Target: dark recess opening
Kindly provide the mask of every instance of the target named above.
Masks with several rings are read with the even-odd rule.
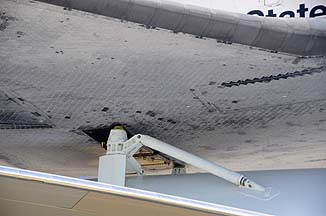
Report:
[[[120,123],[114,123],[110,125],[108,125],[100,126],[92,128],[79,128],[90,137],[102,144],[103,143],[105,143],[104,147],[103,145],[102,147],[106,149],[106,143],[109,136],[110,130],[114,128],[116,126],[123,126],[127,133],[128,140],[131,137],[136,134],[127,129],[126,126]],[[135,154],[136,157],[151,157],[157,155],[159,156],[168,163],[173,162],[175,166],[184,167],[184,162],[180,161],[162,153],[158,151],[151,149],[147,147],[141,147],[147,149],[147,151],[141,151]],[[148,151],[150,151],[150,154],[147,154]]]
[[[86,128],[82,129],[82,131],[92,138],[100,143],[104,142],[106,143],[109,136],[110,130],[114,128],[116,126],[123,126],[127,133],[128,138],[130,138],[135,134],[133,134],[124,127],[124,125],[119,123],[114,123],[112,124],[107,126],[107,125],[97,127],[93,128]]]

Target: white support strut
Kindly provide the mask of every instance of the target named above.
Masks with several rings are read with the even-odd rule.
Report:
[[[127,140],[125,131],[121,129],[112,129],[108,141],[107,155],[100,157],[99,174],[99,181],[108,183],[121,185],[124,186],[124,180],[121,180],[121,170],[116,169],[123,169],[124,173],[127,165],[139,174],[143,174],[143,171],[138,163],[133,157],[133,156],[143,145],[179,160],[206,171],[214,175],[224,179],[238,186],[252,190],[262,192],[266,192],[266,189],[262,186],[250,180],[241,174],[225,168],[214,163],[180,149],[149,136],[138,134]],[[117,159],[123,160],[122,154],[125,157],[126,161],[120,165],[116,163]],[[111,171],[107,171],[108,168],[112,169]],[[112,159],[112,164],[108,161]],[[115,176],[107,176],[109,175],[117,175]]]
[[[226,180],[236,185],[245,187],[246,188],[256,190],[263,192],[266,191],[264,187],[248,179],[243,175],[218,165],[217,164],[204,159],[180,149],[149,136],[145,135],[138,134],[131,138],[132,139],[136,138],[145,146],[149,147],[175,158],[189,164],[206,171],[217,176]]]

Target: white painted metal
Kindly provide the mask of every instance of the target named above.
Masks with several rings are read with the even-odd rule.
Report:
[[[98,176],[98,181],[100,182],[118,185],[123,187],[125,184],[125,176],[126,168],[136,171],[140,175],[144,173],[139,163],[132,157],[141,146],[141,143],[136,143],[133,141],[127,141],[127,135],[126,131],[119,127],[111,130],[107,142],[107,151],[106,155],[100,157],[99,161]]]
[[[99,160],[98,181],[100,182],[117,185],[122,186],[126,185],[125,184],[126,161],[126,155],[124,154],[110,154],[102,156],[101,156]]]
[[[132,155],[129,158],[128,156],[127,163],[127,169],[129,166],[129,169],[134,171],[139,175],[143,175],[144,171],[141,167],[141,166]]]
[[[107,143],[107,155],[101,156],[99,160],[98,179],[99,182],[107,183],[121,186],[125,186],[125,179],[126,163],[127,157],[123,150],[123,144],[127,139],[127,135],[125,131],[120,129],[114,129],[110,131]]]
[[[224,179],[236,185],[245,187],[246,188],[255,190],[265,192],[265,188],[262,186],[246,178],[242,175],[236,172],[230,170],[192,154],[156,139],[146,135],[137,135],[130,139],[137,138],[139,142],[146,146],[161,152],[177,159],[183,161],[196,167],[206,171],[214,175]]]
[[[107,145],[108,146],[107,155],[100,158],[99,169],[99,181],[102,182],[120,185],[124,185],[124,178],[126,166],[125,165],[126,162],[123,163],[120,161],[128,159],[130,166],[136,170],[140,174],[144,173],[135,159],[131,159],[134,153],[143,145],[168,155],[174,158],[185,162],[198,168],[202,169],[228,181],[234,184],[248,189],[265,193],[264,195],[268,195],[266,189],[262,186],[248,179],[244,176],[236,172],[230,170],[192,154],[156,139],[146,135],[139,134],[134,136],[127,141],[126,140],[126,131],[119,129],[112,129],[110,133]]]

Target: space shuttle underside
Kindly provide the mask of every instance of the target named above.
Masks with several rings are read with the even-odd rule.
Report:
[[[107,16],[119,19],[143,24],[150,28],[158,27],[171,30],[176,33],[181,32],[203,37],[211,38],[223,41],[232,42],[260,48],[303,56],[322,55],[326,54],[326,19],[321,17],[312,19],[296,18],[276,18],[252,16],[244,14],[197,6],[176,1],[138,0],[56,0],[41,0],[41,1],[66,7]]]

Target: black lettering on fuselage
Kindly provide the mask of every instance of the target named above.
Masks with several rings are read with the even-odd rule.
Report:
[[[299,10],[298,8],[297,13],[298,13],[300,17],[305,17],[306,12],[309,10],[309,9],[305,7],[305,4],[300,4],[299,6]]]
[[[268,10],[268,15],[267,13],[266,17],[277,17],[277,13],[276,15],[273,10]]]
[[[310,11],[310,17],[317,17],[326,15],[326,7],[323,5],[319,5],[315,7]]]
[[[253,15],[264,16],[264,13],[262,11],[258,10],[255,10],[248,12],[249,15]]]
[[[308,17],[308,16],[312,18],[322,16],[326,16],[326,6],[324,5],[318,5],[312,8],[309,14],[309,8],[303,3],[299,5],[297,10],[295,11],[288,10],[281,13],[280,13],[279,17],[296,17],[296,13],[297,13],[297,17],[303,17],[301,18]],[[254,15],[270,17],[275,17],[279,16],[273,11],[275,10],[272,9],[268,10],[266,16],[263,11],[259,10],[253,10],[247,13],[250,15]]]
[[[285,16],[291,17],[295,17],[295,13],[292,11],[285,11],[281,13],[280,16],[281,17],[287,17]]]

